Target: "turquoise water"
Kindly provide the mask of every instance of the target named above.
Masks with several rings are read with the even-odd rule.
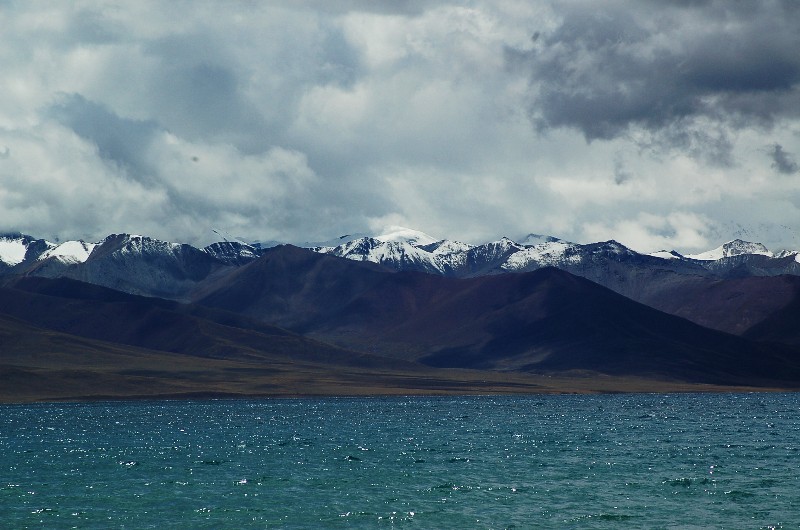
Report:
[[[0,528],[335,528],[395,526],[429,528],[800,528],[800,394],[694,394],[690,395],[643,395],[434,398],[366,398],[118,402],[0,406]]]

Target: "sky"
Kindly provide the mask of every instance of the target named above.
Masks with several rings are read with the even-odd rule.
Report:
[[[0,1],[0,232],[20,232],[54,241],[74,239],[97,241],[111,233],[133,233],[201,246],[221,239],[219,233],[249,241],[325,241],[348,233],[378,233],[388,226],[409,226],[437,237],[477,243],[538,232],[582,243],[614,239],[642,253],[671,248],[685,253],[706,250],[736,237],[764,243],[772,250],[800,248],[800,2],[767,0],[738,2],[693,0],[631,1],[438,0],[214,1]]]

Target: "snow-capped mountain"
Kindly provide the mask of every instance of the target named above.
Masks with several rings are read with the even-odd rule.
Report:
[[[432,244],[439,241],[431,236],[420,231],[398,226],[393,226],[388,228],[384,234],[374,237],[379,241],[388,243],[393,242],[404,242],[416,247],[419,247]]]
[[[383,240],[371,237],[362,237],[335,247],[319,247],[312,249],[320,253],[329,254],[357,261],[368,261],[380,264],[398,270],[412,270],[435,273],[443,272],[435,256],[431,253],[404,240]]]
[[[212,244],[202,249],[205,252],[221,262],[230,265],[241,266],[260,257],[261,251],[260,247],[232,241],[225,241]]]
[[[7,234],[0,236],[0,269],[18,269],[49,262],[61,265],[67,265],[85,262],[95,245],[81,241],[68,241],[59,244],[21,234]]]
[[[24,236],[20,234],[5,234],[0,237],[0,264],[5,268],[12,267],[21,263],[25,260],[28,249],[35,240],[29,236]]]
[[[422,232],[401,227],[392,227],[385,233],[374,237],[368,236],[357,237],[343,236],[338,240],[342,242],[335,246],[318,246],[310,247],[316,252],[338,256],[357,261],[368,261],[380,264],[396,270],[410,270],[443,274],[445,270],[442,265],[441,257],[448,253],[448,248],[438,248],[437,243],[443,243]],[[453,244],[452,250],[464,248],[462,244]]]
[[[438,240],[421,232],[395,227],[389,234],[358,239],[333,247],[314,247],[315,251],[359,261],[371,261],[398,270],[413,270],[437,273],[455,277],[469,277],[500,273],[529,271],[548,266],[558,267],[572,272],[585,269],[605,260],[628,261],[639,257],[652,265],[658,265],[673,270],[676,265],[658,257],[641,255],[614,241],[587,245],[573,243],[551,236],[530,234],[520,244],[505,236],[499,240],[478,245],[471,245],[451,240]]]
[[[337,246],[317,247],[312,250],[358,261],[371,261],[398,271],[411,270],[462,278],[494,274],[528,272],[545,267],[555,267],[586,278],[636,300],[650,303],[660,296],[662,286],[681,278],[679,283],[699,278],[726,278],[752,276],[800,275],[800,259],[795,251],[774,255],[762,244],[736,240],[704,253],[686,256],[674,251],[662,251],[647,255],[636,252],[615,241],[586,244],[571,243],[552,236],[530,234],[520,243],[508,238],[475,246],[445,239],[423,244],[436,238],[411,230],[394,227],[386,236],[364,237]]]
[[[520,242],[524,246],[532,246],[539,245],[545,243],[561,242],[568,243],[560,239],[553,236],[530,233]]]
[[[740,239],[735,239],[716,248],[703,253],[684,256],[688,258],[701,261],[714,261],[726,258],[743,255],[762,255],[770,257],[774,255],[763,244],[744,241]]]
[[[762,244],[735,239],[707,252],[686,256],[686,258],[701,264],[707,270],[717,276],[726,278],[757,276],[800,275],[800,262],[797,251],[790,251],[784,250],[774,254]]]
[[[434,366],[476,367],[487,361],[504,370],[514,365],[525,369],[540,360],[543,351],[569,352],[563,359],[606,360],[624,352],[612,366],[628,366],[661,351],[666,367],[707,369],[692,359],[715,359],[735,339],[682,321],[768,343],[754,353],[772,352],[776,344],[800,345],[797,326],[800,277],[798,252],[772,253],[761,245],[736,240],[710,252],[687,257],[675,252],[639,253],[614,240],[583,245],[549,236],[529,235],[518,242],[508,238],[476,245],[432,237],[424,233],[396,227],[382,235],[340,239],[337,245],[305,249],[287,245],[264,250],[231,238],[202,248],[130,234],[113,234],[95,243],[71,241],[58,244],[18,234],[0,236],[0,283],[6,294],[4,310],[7,315],[46,316],[57,326],[74,324],[94,302],[105,304],[78,327],[93,333],[107,327],[110,335],[124,332],[146,341],[155,335],[171,353],[177,339],[192,352],[217,332],[210,354],[226,356],[237,340],[251,356],[254,334],[262,324],[285,326],[319,340],[335,340],[354,351],[368,350],[392,356],[412,353]],[[718,362],[721,374],[742,358],[734,355]],[[180,304],[129,296],[115,291],[187,302]],[[279,355],[305,361],[306,350]],[[117,314],[119,300],[125,300],[126,311]],[[693,350],[699,357],[674,357]],[[44,310],[60,298],[58,309]],[[775,353],[778,360],[798,357]],[[108,326],[116,314],[118,327]],[[217,320],[203,323],[210,314]],[[32,306],[33,294],[41,301]]]
[[[88,243],[81,241],[69,241],[47,250],[37,258],[41,261],[52,258],[60,261],[65,264],[82,263],[86,261],[96,245],[92,243]]]
[[[557,266],[566,262],[571,263],[577,263],[580,259],[578,249],[579,245],[548,237],[542,240],[535,240],[529,236],[523,244],[524,248],[510,256],[502,266],[504,270],[515,271],[526,270],[532,266],[539,267],[547,265],[552,266]]]
[[[233,242],[221,242],[201,250],[189,245],[166,242],[140,235],[113,234],[96,243],[87,243],[83,241],[69,241],[58,244],[20,234],[0,235],[0,273],[50,277],[66,277],[135,294],[181,299],[198,283],[216,271],[235,268],[258,258],[260,251],[252,246]]]
[[[555,267],[586,278],[640,301],[654,297],[659,283],[677,274],[683,277],[726,278],[752,276],[800,275],[800,254],[795,251],[782,251],[774,254],[761,244],[735,240],[707,252],[686,256],[673,251],[640,254],[615,241],[580,244],[545,235],[530,234],[518,242],[506,237],[478,245],[436,238],[422,232],[402,227],[393,227],[376,236],[344,236],[333,241],[335,245],[312,246],[310,250],[358,261],[373,262],[396,271],[415,271],[460,278],[531,271],[545,267]],[[113,234],[96,243],[69,241],[57,244],[22,234],[0,235],[0,273],[71,278],[137,294],[185,300],[206,279],[220,277],[259,258],[266,250],[257,246],[230,239],[200,249],[189,245],[167,242],[140,235]]]
[[[412,246],[419,247],[423,247],[437,243],[439,241],[426,233],[416,230],[399,226],[390,226],[384,230],[381,235],[371,235],[367,233],[362,233],[346,234],[330,240],[318,242],[308,242],[298,245],[304,248],[325,249],[340,247],[359,240],[372,239],[382,243],[407,243]]]
[[[449,240],[438,240],[426,234],[409,229],[395,227],[385,235],[358,238],[337,246],[314,246],[315,251],[359,261],[370,261],[399,270],[416,270],[460,277],[534,270],[546,266],[558,267],[593,279],[597,279],[590,269],[603,269],[603,264],[613,262],[690,274],[724,275],[736,268],[741,272],[742,263],[757,262],[758,266],[752,269],[751,275],[800,274],[800,270],[789,263],[794,259],[798,264],[798,253],[785,251],[774,255],[764,245],[736,239],[707,252],[686,256],[674,251],[662,251],[650,254],[640,254],[615,241],[587,244],[576,244],[551,236],[530,234],[520,243],[507,238],[479,245],[471,245]]]
[[[671,251],[663,250],[660,251],[655,252],[648,254],[651,256],[663,259],[686,259],[686,257],[673,250]]]
[[[466,277],[517,271],[557,264],[566,251],[575,245],[550,236],[529,235],[526,239],[526,244],[520,244],[506,237],[479,245],[472,245],[457,241],[438,239],[419,231],[401,227],[393,227],[386,233],[375,236],[366,236],[350,240],[335,246],[318,246],[310,247],[315,251],[359,261],[371,261],[396,270],[410,270],[435,273],[457,277]]]
[[[166,242],[140,235],[114,234],[97,243],[86,260],[77,266],[69,267],[61,275],[70,278],[135,294],[181,299],[185,297],[195,285],[220,269],[235,267],[228,263],[233,259],[229,251],[228,261],[220,259],[210,252],[185,244]],[[232,250],[236,245],[230,244]]]
[[[467,251],[466,268],[459,271],[454,271],[456,276],[461,276],[465,275],[470,276],[501,272],[504,265],[510,257],[523,250],[525,247],[504,236],[498,241],[491,242],[476,246]]]

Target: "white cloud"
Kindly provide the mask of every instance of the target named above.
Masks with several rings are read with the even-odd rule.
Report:
[[[4,229],[11,230],[19,227],[30,233],[53,240],[78,234],[94,241],[113,231],[119,231],[132,226],[140,226],[157,234],[167,235],[159,224],[163,219],[162,211],[168,207],[168,201],[163,189],[149,187],[128,178],[122,168],[104,162],[98,155],[96,147],[80,138],[72,131],[64,127],[48,123],[19,132],[0,131],[0,143],[8,148],[8,156],[0,161],[0,206]]]
[[[586,223],[583,227],[583,231],[587,239],[593,241],[604,241],[614,239],[620,241],[625,241],[626,245],[635,250],[646,253],[658,250],[670,250],[676,248],[704,248],[711,244],[709,236],[709,220],[701,215],[684,211],[676,211],[663,216],[644,213],[640,213],[634,217],[617,220],[610,224],[602,221]]]
[[[776,246],[794,246],[800,196],[794,168],[800,156],[799,63],[795,51],[797,13],[772,0],[748,8],[719,2],[662,4],[657,18],[636,3],[532,2],[511,0],[492,2],[229,2],[224,5],[183,1],[122,3],[88,0],[68,3],[18,2],[0,9],[4,45],[0,51],[0,230],[20,230],[36,236],[97,239],[112,231],[129,231],[198,244],[213,240],[212,227],[250,239],[319,240],[387,224],[407,224],[433,234],[473,242],[539,231],[578,241],[614,238],[641,250],[702,250],[744,233]],[[722,44],[726,42],[743,42],[736,54]]]

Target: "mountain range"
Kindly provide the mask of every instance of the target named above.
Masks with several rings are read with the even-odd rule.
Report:
[[[642,255],[614,241],[580,244],[532,234],[518,242],[506,238],[478,246],[438,239],[414,230],[397,228],[378,236],[345,236],[333,242],[269,247],[227,240],[202,248],[127,234],[114,234],[96,243],[73,241],[57,244],[22,234],[0,235],[0,336],[2,344],[0,399],[12,400],[37,387],[31,398],[66,398],[88,395],[78,379],[68,375],[86,361],[83,351],[91,351],[92,367],[102,384],[90,395],[268,394],[605,390],[670,388],[697,384],[792,388],[800,385],[800,266],[797,252],[772,253],[762,245],[735,240],[709,252],[686,256],[670,251]]]

